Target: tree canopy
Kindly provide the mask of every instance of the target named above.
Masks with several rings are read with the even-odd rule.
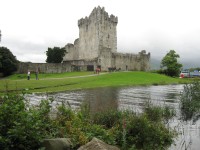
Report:
[[[64,55],[65,57],[65,53],[66,51],[64,47],[63,48],[57,47],[53,47],[55,48],[48,48],[48,50],[46,52],[47,57],[46,62],[49,63],[61,63],[63,60]]]
[[[12,74],[15,71],[17,71],[18,64],[18,60],[16,58],[8,48],[4,47],[0,47],[0,72],[4,74],[4,76]]]
[[[174,51],[176,50],[170,50],[164,57],[161,62],[161,68],[165,70],[163,71],[167,74],[165,75],[174,76],[178,76],[180,72],[180,70],[182,66],[182,64],[178,63],[178,60],[177,59],[181,57]]]

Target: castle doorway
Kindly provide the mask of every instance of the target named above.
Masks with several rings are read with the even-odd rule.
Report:
[[[94,65],[87,65],[87,71],[94,71]]]

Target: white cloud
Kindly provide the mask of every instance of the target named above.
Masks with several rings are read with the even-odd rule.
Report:
[[[2,41],[0,44],[7,47],[16,55],[19,60],[24,61],[28,60],[34,62],[34,61],[45,62],[46,58],[45,50],[49,47],[57,46],[61,47],[68,43],[73,43],[75,39],[79,36],[79,31],[77,23],[78,19],[89,15],[94,7],[100,6],[105,8],[108,13],[118,16],[118,24],[117,28],[118,40],[118,51],[137,53],[141,50],[146,49],[147,52],[151,52],[151,56],[160,60],[170,49],[176,50],[180,55],[182,60],[196,63],[196,61],[200,56],[199,46],[200,40],[200,23],[199,16],[200,12],[198,0],[169,0],[165,1],[157,0],[138,0],[140,1],[132,0],[121,1],[111,0],[75,0],[71,1],[61,0],[19,0],[15,1],[11,0],[0,0],[1,7],[0,12],[0,29],[2,32]]]

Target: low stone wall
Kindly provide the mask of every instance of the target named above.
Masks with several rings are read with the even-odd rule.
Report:
[[[17,73],[27,73],[28,71],[28,70],[32,72],[40,71],[38,72],[42,73],[58,73],[67,72],[71,72],[71,65],[70,65],[66,63],[20,63],[18,67]]]

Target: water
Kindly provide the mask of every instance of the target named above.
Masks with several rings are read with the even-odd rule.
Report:
[[[153,104],[162,106],[166,105],[170,106],[174,108],[179,112],[179,100],[180,94],[183,89],[183,85],[164,85],[162,86],[148,86],[134,87],[112,88],[109,87],[105,88],[99,88],[87,90],[70,91],[66,92],[56,93],[47,95],[45,94],[39,94],[41,95],[35,94],[27,95],[27,99],[28,98],[32,104],[36,104],[42,99],[46,99],[47,97],[51,97],[55,99],[54,105],[55,104],[63,102],[67,103],[73,108],[79,108],[82,103],[86,102],[90,104],[90,108],[92,112],[101,111],[108,109],[116,109],[120,110],[129,109],[139,113],[141,113],[144,105],[146,101],[150,100]],[[180,133],[178,137],[175,142],[176,145],[173,145],[168,149],[173,150],[183,150],[188,149],[195,150],[199,149],[200,145],[200,121],[197,121],[195,125],[190,122],[184,122],[179,119],[181,117],[178,117],[173,120],[171,120],[169,124],[172,128],[176,128],[176,130]]]

